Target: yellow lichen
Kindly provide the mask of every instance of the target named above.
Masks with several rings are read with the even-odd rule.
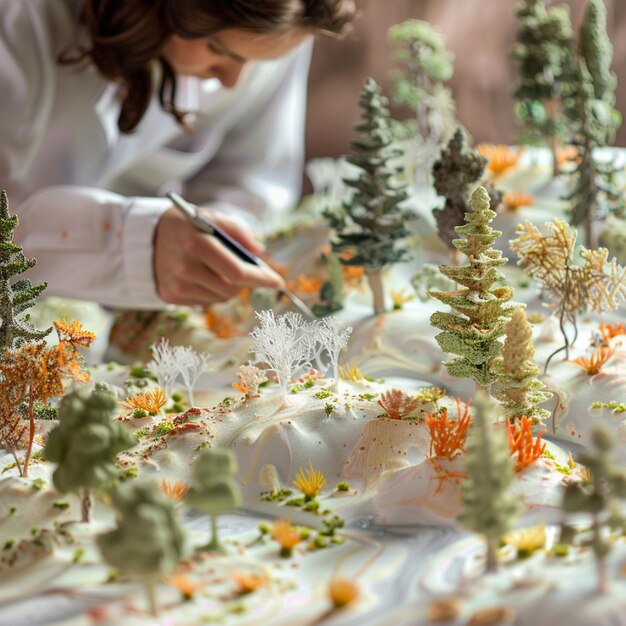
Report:
[[[321,471],[315,471],[311,461],[309,467],[306,471],[304,468],[300,468],[293,483],[294,487],[303,493],[303,494],[307,500],[311,500],[317,496],[326,484],[326,480]]]

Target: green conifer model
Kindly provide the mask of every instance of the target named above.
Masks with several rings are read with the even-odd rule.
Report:
[[[622,527],[626,521],[620,501],[626,498],[626,468],[615,461],[613,452],[615,446],[613,434],[604,426],[597,426],[592,434],[593,451],[587,451],[580,454],[579,461],[590,469],[591,479],[587,484],[571,483],[566,485],[562,505],[565,513],[586,513],[591,515],[593,519],[592,530],[593,534],[589,543],[596,557],[598,574],[598,590],[602,593],[607,592],[609,583],[606,567],[606,557],[611,547],[611,541],[606,531],[612,526]]]
[[[543,423],[550,415],[549,411],[537,406],[550,400],[553,395],[539,379],[540,368],[533,362],[534,354],[534,345],[532,339],[532,329],[524,311],[520,308],[514,311],[510,320],[505,327],[506,338],[500,358],[494,363],[499,374],[499,378],[494,396],[504,404],[506,416],[510,421],[525,416],[532,420],[534,424]]]
[[[184,530],[178,518],[175,505],[162,494],[156,482],[138,480],[127,484],[112,494],[112,502],[118,514],[118,527],[97,537],[97,542],[105,560],[124,575],[144,579],[151,612],[156,617],[157,611],[155,588],[161,576],[172,572],[185,554],[185,537]]]
[[[610,69],[613,55],[613,48],[606,31],[607,15],[603,0],[590,0],[586,11],[579,38],[578,71],[575,96],[572,101],[570,116],[574,120],[575,133],[573,141],[578,150],[577,168],[572,175],[574,179],[574,190],[565,198],[571,202],[571,223],[576,226],[584,224],[587,247],[597,248],[597,239],[594,227],[594,221],[605,219],[609,213],[624,211],[624,203],[614,181],[615,168],[612,163],[601,163],[594,159],[593,149],[612,143],[615,133],[621,122],[621,114],[614,108],[617,79]]]
[[[487,390],[498,377],[493,361],[499,356],[502,344],[499,340],[509,317],[516,305],[507,302],[513,297],[513,290],[509,287],[493,288],[493,284],[505,276],[495,268],[507,263],[501,252],[493,249],[493,242],[502,234],[488,226],[497,213],[490,209],[490,199],[484,187],[477,187],[470,200],[471,211],[465,214],[466,225],[457,227],[455,232],[467,238],[455,240],[452,244],[468,257],[469,265],[454,267],[441,265],[439,269],[446,276],[462,287],[454,291],[431,291],[430,295],[453,308],[457,313],[437,312],[430,317],[433,326],[444,331],[435,337],[443,351],[455,354],[460,357],[444,364],[452,376],[473,378],[479,387]]]
[[[232,450],[212,448],[205,451],[195,460],[192,470],[192,481],[185,500],[187,505],[210,515],[211,519],[211,540],[202,550],[221,551],[223,547],[219,544],[217,529],[217,515],[239,508],[242,502],[240,490],[233,477],[237,471],[237,465],[236,458]]]
[[[18,223],[18,217],[9,215],[9,205],[6,193],[3,189],[0,193],[0,359],[5,351],[14,348],[27,341],[39,341],[51,332],[51,328],[41,331],[34,328],[28,321],[28,314],[18,318],[24,311],[33,306],[35,299],[46,289],[46,282],[34,287],[28,279],[12,280],[14,276],[25,272],[36,264],[35,259],[26,259],[22,252],[22,247],[13,242],[13,235]]]
[[[82,493],[82,522],[89,522],[91,503],[91,492],[106,490],[119,475],[115,463],[117,453],[133,447],[136,443],[135,438],[122,423],[113,421],[118,409],[118,403],[114,392],[106,384],[96,384],[95,389],[90,392],[84,388],[75,390],[64,397],[58,410],[59,424],[49,434],[44,451],[44,456],[48,460],[58,464],[53,474],[53,482],[56,489],[63,493],[71,492]]]
[[[340,259],[343,264],[364,267],[373,295],[375,315],[385,310],[382,274],[384,266],[410,259],[406,247],[397,245],[397,241],[409,235],[405,223],[412,218],[412,214],[400,206],[408,197],[406,186],[394,180],[399,170],[390,165],[390,161],[401,156],[402,151],[394,146],[394,139],[390,128],[387,101],[376,82],[371,78],[366,80],[360,99],[362,122],[354,127],[360,136],[351,144],[355,154],[347,160],[362,171],[357,179],[347,179],[343,182],[355,190],[349,199],[343,203],[341,211],[326,210],[325,215],[335,232],[335,238],[332,242],[333,251],[338,252],[348,251],[355,256]]]
[[[450,137],[457,123],[455,116],[455,103],[450,90],[443,84],[453,76],[453,56],[446,48],[441,34],[428,22],[412,19],[392,27],[389,31],[389,39],[394,49],[394,57],[402,66],[391,72],[394,102],[407,107],[414,112],[417,125],[417,131],[423,140],[434,145],[439,145]]]
[[[501,417],[497,406],[482,393],[477,396],[474,404],[476,411],[472,428],[466,444],[464,468],[468,476],[461,484],[463,507],[458,519],[461,524],[470,531],[484,535],[487,543],[486,571],[491,572],[497,570],[497,551],[499,542],[502,536],[511,529],[512,524],[519,512],[518,496],[513,493],[511,488],[515,478],[514,463],[510,454],[505,428],[493,426]]]
[[[512,56],[519,63],[520,77],[514,91],[514,96],[517,101],[516,113],[534,141],[548,141],[553,157],[554,175],[558,174],[558,164],[557,151],[568,127],[563,104],[574,93],[576,68],[572,59],[574,37],[568,6],[547,7],[545,0],[522,0],[518,3],[516,11],[519,22],[517,41],[512,50]]]
[[[445,198],[444,208],[432,210],[436,221],[439,236],[447,246],[454,249],[452,243],[456,236],[455,228],[463,224],[466,213],[470,210],[469,203],[470,193],[483,177],[486,161],[479,153],[467,148],[465,132],[458,126],[455,133],[441,153],[440,158],[434,163],[432,171],[435,189],[438,195]],[[495,209],[501,202],[502,194],[491,186],[486,186],[491,200],[491,206]]]

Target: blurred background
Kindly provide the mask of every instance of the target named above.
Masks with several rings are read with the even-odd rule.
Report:
[[[373,76],[389,94],[388,70],[393,64],[386,32],[390,26],[411,18],[426,20],[437,27],[444,36],[448,48],[455,56],[455,73],[449,83],[456,101],[458,118],[477,142],[515,143],[518,129],[511,96],[512,86],[517,77],[516,68],[509,55],[517,27],[515,15],[515,0],[367,0],[362,14],[349,38],[340,41],[324,38],[318,40],[314,54],[309,86],[309,114],[307,128],[307,158],[347,154],[353,134],[351,128],[359,117],[358,96],[366,76]],[[604,0],[608,10],[609,33],[614,45],[613,69],[618,78],[617,107],[624,115],[626,108],[626,0]],[[578,30],[586,0],[556,0],[553,4],[567,4],[570,8],[574,29]],[[626,123],[617,134],[616,145],[626,146]]]

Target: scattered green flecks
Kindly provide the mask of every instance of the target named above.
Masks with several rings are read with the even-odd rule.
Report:
[[[349,491],[350,487],[349,483],[345,481],[344,481],[337,483],[336,490],[340,492],[345,492]]]
[[[15,541],[12,539],[10,539],[6,541],[3,547],[3,550],[6,551],[11,549],[15,545]]]
[[[57,500],[52,503],[53,507],[60,510],[65,510],[69,508],[70,504],[66,501],[61,500]]]
[[[300,507],[304,507],[306,503],[306,501],[304,497],[300,497],[302,498],[294,498],[286,501],[285,504],[287,506]]]
[[[283,502],[294,493],[291,489],[281,489],[279,490],[268,493],[261,496],[261,501],[272,502]]]
[[[297,383],[293,385],[290,390],[290,393],[295,394],[299,393],[300,392],[304,389],[304,385],[300,383]]]
[[[310,378],[305,381],[304,386],[305,389],[310,389],[315,386],[316,382],[315,379],[311,378]]]
[[[570,548],[568,544],[564,543],[556,544],[552,550],[552,554],[557,557],[561,557],[562,558],[568,556]]]
[[[138,470],[139,469],[135,466],[124,469],[120,474],[120,480],[124,481],[137,478],[139,474]]]
[[[591,404],[590,408],[595,409],[605,409],[610,410],[617,414],[620,414],[626,412],[626,403],[618,403],[614,401],[609,402],[595,402]]]
[[[38,478],[33,481],[32,486],[35,490],[40,490],[45,486],[45,482],[43,478]]]
[[[73,559],[73,563],[80,563],[84,557],[85,553],[85,551],[83,547],[77,547],[75,551],[74,552]]]
[[[379,392],[376,392],[372,393],[364,393],[359,396],[360,399],[367,401],[371,401],[375,399],[375,398],[379,396]]]
[[[152,435],[156,437],[165,435],[174,428],[174,423],[170,420],[163,420],[152,429]]]
[[[325,403],[324,411],[327,418],[335,411],[335,408],[333,404],[329,403],[327,403],[326,405]]]
[[[329,398],[332,394],[332,392],[328,389],[322,389],[314,394],[314,397],[321,400]]]
[[[9,510],[9,515],[14,515],[16,514],[18,509],[17,508],[16,506],[11,506]]]
[[[134,432],[135,436],[138,441],[148,436],[149,432],[147,427],[143,427],[138,429]]]

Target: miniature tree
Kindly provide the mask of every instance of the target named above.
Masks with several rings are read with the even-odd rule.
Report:
[[[444,208],[432,210],[436,221],[439,236],[447,246],[454,249],[453,241],[456,237],[455,227],[462,225],[466,214],[470,209],[468,201],[470,192],[481,179],[484,173],[486,161],[477,151],[467,150],[465,132],[459,126],[447,145],[442,151],[439,159],[433,166],[434,187],[438,195],[445,198]],[[491,186],[486,186],[491,200],[491,206],[495,209],[500,203],[502,199],[502,194]]]
[[[156,376],[159,385],[168,397],[171,395],[173,385],[178,375],[178,369],[176,365],[175,347],[170,346],[168,339],[162,338],[159,343],[151,346],[152,358],[146,365],[147,370]]]
[[[578,266],[573,262],[577,232],[571,230],[565,222],[557,219],[545,225],[551,233],[545,236],[530,222],[518,225],[517,233],[518,237],[510,242],[510,248],[519,255],[518,264],[522,266],[528,274],[539,281],[543,292],[555,307],[564,341],[564,345],[551,354],[547,360],[544,371],[546,371],[552,358],[561,351],[565,351],[565,358],[569,360],[569,347],[575,342],[577,335],[577,314],[590,310],[600,313],[617,309],[626,299],[626,268],[619,265],[614,258],[609,261],[607,249],[588,250],[581,245],[579,255],[584,264]],[[567,321],[574,327],[574,336],[571,341],[565,326]]]
[[[315,356],[315,338],[311,327],[300,314],[291,312],[275,317],[273,310],[255,312],[260,324],[249,334],[253,339],[251,351],[256,353],[258,360],[267,363],[277,376],[282,398],[287,404],[287,385],[294,375],[304,367],[310,364]]]
[[[389,29],[389,39],[394,49],[394,58],[403,65],[391,72],[394,102],[409,108],[414,112],[417,124],[417,130],[424,142],[436,146],[449,138],[456,124],[455,105],[451,90],[443,84],[453,76],[453,56],[446,48],[441,34],[427,22],[419,20],[408,20]]]
[[[407,247],[396,245],[397,241],[410,234],[405,225],[412,217],[410,212],[400,206],[408,197],[405,185],[394,180],[398,170],[391,165],[390,161],[401,156],[402,151],[394,146],[394,139],[390,129],[387,102],[376,82],[371,78],[366,81],[361,96],[362,122],[354,128],[361,136],[351,144],[355,154],[346,159],[361,170],[358,179],[345,179],[346,184],[355,190],[353,194],[342,206],[343,210],[335,211],[328,209],[323,213],[336,233],[331,248],[336,252],[349,251],[355,254],[349,258],[341,257],[342,264],[364,267],[373,296],[375,315],[385,310],[382,274],[384,266],[409,259]]]
[[[326,263],[328,274],[328,279],[323,283],[319,294],[320,302],[313,304],[312,311],[316,316],[321,317],[331,314],[343,308],[343,304],[344,296],[343,292],[344,288],[344,282],[340,258],[335,254],[331,253],[326,256]]]
[[[173,571],[179,562],[185,555],[185,533],[177,515],[176,505],[162,494],[156,482],[148,481],[133,481],[112,493],[112,502],[118,514],[118,526],[113,530],[98,536],[97,542],[105,560],[124,575],[144,579],[151,613],[156,617],[157,611],[155,587],[161,577]]]
[[[572,58],[574,36],[568,6],[547,7],[545,0],[519,0],[516,11],[519,23],[517,41],[512,50],[512,56],[519,64],[520,76],[514,90],[514,96],[517,102],[516,111],[518,118],[532,135],[541,141],[548,141],[553,157],[553,172],[555,176],[559,173],[558,150],[567,128],[567,123],[562,104],[575,92],[575,67]]]
[[[586,483],[568,483],[565,488],[562,505],[564,513],[586,513],[591,515],[593,520],[590,545],[596,557],[598,576],[598,592],[603,593],[608,591],[608,577],[606,569],[606,557],[611,547],[611,542],[606,532],[610,526],[623,526],[626,520],[621,507],[620,499],[626,498],[626,468],[618,464],[614,458],[614,435],[604,426],[598,426],[593,429],[592,440],[594,450],[582,452],[579,461],[590,469],[590,480]]]
[[[117,453],[133,447],[136,443],[134,436],[119,422],[113,421],[118,408],[115,394],[107,385],[99,383],[91,393],[85,389],[78,389],[64,396],[59,409],[59,424],[49,434],[44,451],[44,456],[48,460],[58,464],[52,476],[54,485],[61,493],[72,492],[82,492],[82,522],[89,522],[91,506],[91,493],[109,488],[118,475],[115,462]]]
[[[209,368],[210,362],[212,357],[206,353],[199,353],[189,346],[175,346],[174,351],[175,367],[186,388],[188,397],[189,406],[194,406],[194,398],[193,393],[194,387],[202,374]]]
[[[464,469],[468,476],[461,484],[463,507],[458,519],[461,524],[469,530],[484,535],[487,543],[486,572],[494,572],[497,568],[497,549],[501,537],[511,529],[514,520],[519,512],[518,496],[512,492],[511,487],[515,478],[514,463],[510,455],[505,429],[493,425],[502,418],[497,407],[483,394],[479,394],[475,402],[476,414],[473,421],[473,427],[467,440],[464,462]]]
[[[18,217],[9,215],[9,206],[6,192],[2,190],[0,194],[0,359],[3,358],[5,350],[16,347],[20,344],[27,341],[40,341],[51,332],[51,328],[44,330],[37,330],[28,322],[29,315],[20,316],[24,311],[33,306],[36,299],[46,288],[46,282],[34,287],[29,280],[24,278],[14,281],[13,277],[25,272],[36,264],[35,259],[26,259],[22,252],[22,247],[13,242],[13,235],[18,223]]]
[[[223,549],[218,539],[217,520],[217,515],[238,508],[242,501],[240,491],[238,486],[233,478],[237,471],[237,463],[234,451],[216,448],[206,450],[197,457],[192,468],[192,479],[185,500],[187,505],[210,515],[211,519],[211,538],[209,543],[201,549],[212,551],[222,551]]]
[[[440,266],[440,271],[462,287],[454,291],[434,291],[429,294],[450,306],[458,313],[436,312],[430,318],[431,324],[444,331],[435,337],[442,351],[456,354],[460,357],[444,364],[451,376],[474,378],[479,388],[487,389],[498,378],[493,362],[499,355],[502,345],[498,339],[503,333],[507,319],[516,305],[506,303],[513,297],[513,290],[508,287],[493,288],[493,284],[505,276],[495,268],[506,263],[501,252],[493,249],[493,242],[502,234],[488,226],[496,214],[489,207],[489,197],[484,187],[478,187],[473,194],[470,203],[472,210],[465,215],[466,224],[455,228],[457,233],[467,238],[453,241],[455,246],[468,257],[469,265],[458,267]]]
[[[599,163],[594,158],[594,149],[611,143],[621,122],[621,114],[614,108],[617,79],[610,69],[613,53],[613,48],[606,32],[607,15],[603,0],[590,0],[580,32],[577,85],[570,114],[574,121],[576,130],[573,142],[578,150],[577,167],[573,173],[574,189],[566,199],[571,201],[571,223],[576,226],[585,225],[587,246],[592,248],[598,245],[593,221],[604,219],[612,211],[624,211],[624,205],[621,194],[614,180],[616,170],[612,163]]]
[[[535,424],[543,423],[550,415],[549,411],[538,406],[550,400],[553,395],[538,378],[540,369],[533,361],[535,349],[532,339],[532,329],[524,310],[520,308],[514,311],[510,320],[504,328],[506,337],[500,358],[494,363],[498,372],[498,381],[494,396],[504,404],[506,417],[511,421],[525,417],[529,418]]]
[[[317,338],[330,360],[330,367],[334,381],[337,383],[339,379],[339,367],[338,365],[340,352],[346,347],[352,333],[352,327],[347,326],[340,320],[336,316],[324,319],[315,325],[315,329]]]

